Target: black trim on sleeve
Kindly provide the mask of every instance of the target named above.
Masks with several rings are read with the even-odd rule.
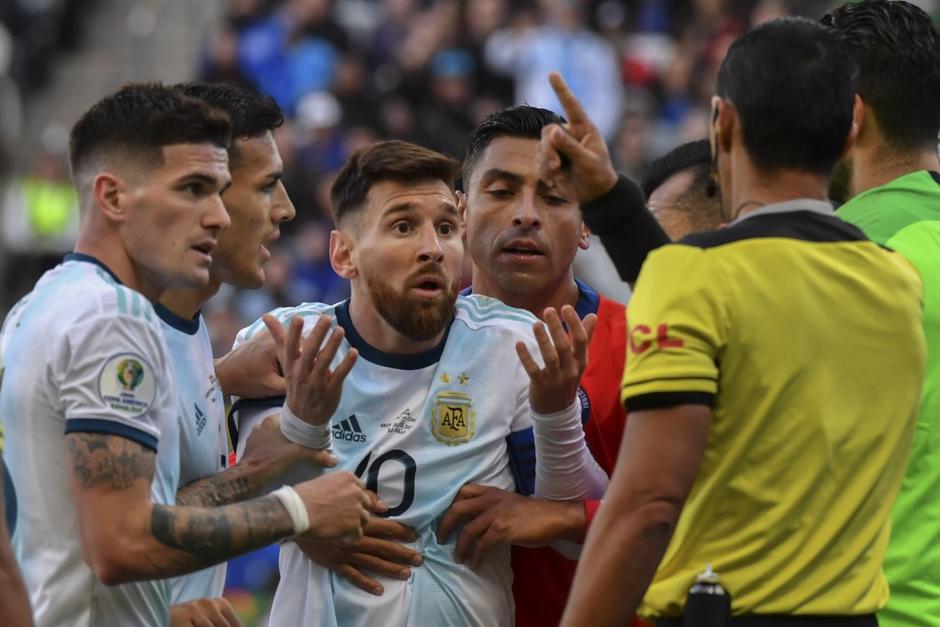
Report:
[[[103,419],[67,419],[65,427],[65,433],[95,433],[120,436],[135,442],[156,452],[158,448],[158,439],[147,432],[119,422]]]
[[[714,394],[705,392],[653,392],[626,398],[625,405],[628,412],[646,410],[671,408],[681,405],[704,405],[712,408],[714,401]]]
[[[235,412],[248,408],[258,408],[262,409],[280,407],[286,402],[286,396],[274,396],[256,399],[241,398],[232,405],[228,413],[227,422],[230,440],[234,451],[238,447],[239,429],[235,417]]]
[[[621,175],[613,188],[603,195],[581,205],[584,222],[592,232],[599,236],[621,279],[630,283],[635,282],[645,259],[650,252],[671,241],[647,208],[642,190],[633,180]]]

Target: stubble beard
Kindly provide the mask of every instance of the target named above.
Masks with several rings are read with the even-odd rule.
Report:
[[[369,274],[365,278],[374,305],[378,313],[390,326],[403,335],[416,341],[427,341],[441,333],[453,320],[455,313],[455,305],[460,287],[454,282],[450,282],[439,297],[434,299],[415,298],[397,291],[390,285],[374,275]]]

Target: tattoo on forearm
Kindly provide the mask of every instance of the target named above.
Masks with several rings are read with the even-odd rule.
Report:
[[[93,433],[70,433],[66,438],[72,461],[73,472],[84,489],[102,486],[112,487],[116,489],[127,489],[140,480],[150,481],[154,475],[155,453],[140,444],[119,436]]]
[[[151,516],[151,530],[154,537],[163,544],[186,554],[168,557],[168,564],[162,564],[158,559],[150,559],[157,569],[167,572],[177,572],[178,567],[207,566],[264,546],[291,535],[294,529],[292,519],[283,505],[276,497],[268,496],[242,503],[211,509],[154,505]]]
[[[195,481],[185,486],[178,491],[176,501],[178,505],[185,506],[216,507],[242,501],[255,495],[260,488],[246,476],[246,469],[241,465],[236,465],[215,475]]]

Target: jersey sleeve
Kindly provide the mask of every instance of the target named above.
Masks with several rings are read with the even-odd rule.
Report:
[[[92,316],[66,330],[53,362],[59,397],[66,420],[65,433],[102,433],[121,436],[156,451],[160,435],[161,416],[167,411],[167,405],[174,397],[173,384],[168,375],[166,351],[158,328],[144,317],[130,314]]]
[[[729,321],[720,291],[721,279],[707,250],[687,245],[678,244],[667,246],[651,254],[640,275],[629,309],[629,323],[627,341],[628,355],[623,382],[621,397],[628,411],[669,407],[684,404],[702,404],[711,406],[717,390],[718,370],[717,362],[726,340]]]

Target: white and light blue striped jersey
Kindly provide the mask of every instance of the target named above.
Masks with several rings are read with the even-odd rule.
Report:
[[[224,469],[227,460],[228,448],[223,394],[216,378],[210,337],[201,314],[192,319],[182,318],[159,303],[154,307],[161,321],[173,374],[180,397],[180,464],[179,487],[213,475]],[[198,599],[220,597],[223,593],[227,568],[224,562],[196,572],[173,578],[171,588],[171,603],[176,604]]]
[[[391,355],[367,345],[351,323],[347,301],[333,306],[309,304],[273,312],[282,321],[301,315],[307,330],[324,314],[344,328],[346,336],[336,362],[353,346],[361,355],[344,383],[341,401],[333,419],[333,449],[339,459],[339,468],[354,472],[390,506],[387,516],[415,528],[419,537],[413,545],[424,557],[424,565],[415,568],[408,582],[381,578],[386,592],[379,598],[364,592],[306,559],[291,542],[282,546],[280,559],[281,579],[272,608],[272,624],[353,627],[404,625],[418,627],[431,625],[474,626],[511,625],[513,618],[509,548],[494,550],[476,572],[454,560],[457,533],[441,546],[435,539],[436,526],[464,483],[477,483],[512,490],[516,486],[507,441],[514,432],[528,431],[531,425],[528,402],[528,377],[516,356],[515,343],[523,340],[535,356],[539,354],[530,328],[536,320],[530,313],[509,307],[496,300],[480,296],[460,297],[456,305],[456,316],[444,340],[433,350],[409,356]],[[238,401],[235,406],[236,418],[247,426],[269,411]],[[238,334],[242,342],[264,326],[259,322]]]
[[[74,498],[69,483],[70,461],[65,434],[87,432],[122,436],[158,452],[151,494],[153,502],[174,504],[178,478],[178,399],[159,322],[151,304],[139,293],[124,286],[98,261],[86,255],[70,254],[63,263],[43,275],[34,288],[7,316],[0,339],[4,371],[0,403],[6,441],[4,456],[18,495],[17,530],[12,543],[28,589],[37,626],[166,625],[171,589],[167,580],[139,582],[109,587],[98,581],[81,555]]]

